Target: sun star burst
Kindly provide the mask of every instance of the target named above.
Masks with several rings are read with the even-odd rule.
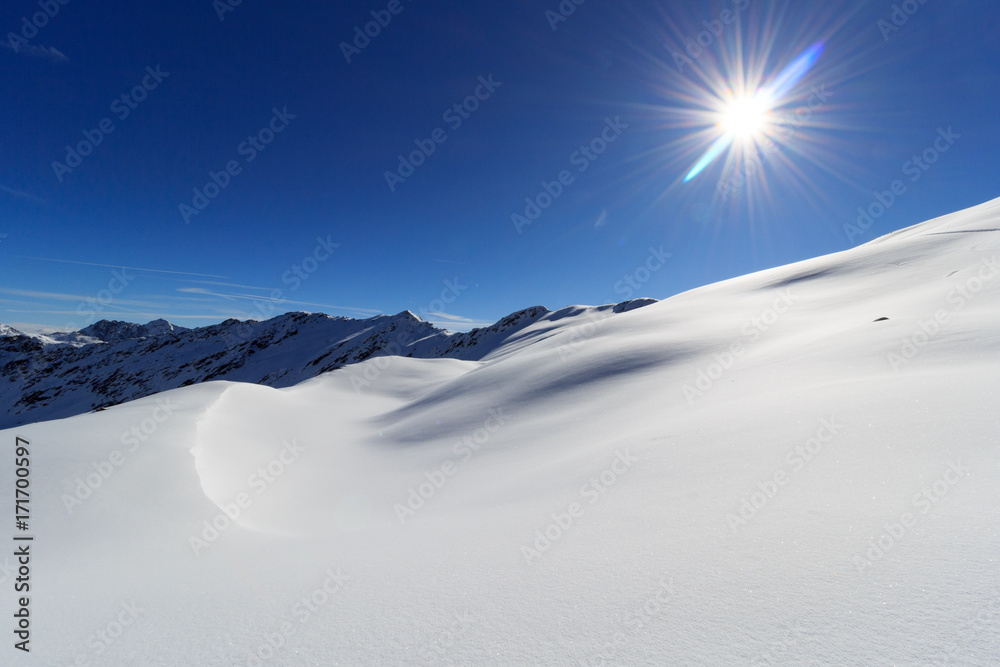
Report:
[[[726,99],[716,99],[715,110],[707,115],[716,123],[718,135],[716,139],[683,179],[685,183],[693,179],[733,144],[748,146],[760,143],[769,138],[771,129],[770,112],[787,103],[786,97],[812,67],[820,56],[825,45],[818,42],[802,53],[766,85],[744,93],[733,93]]]

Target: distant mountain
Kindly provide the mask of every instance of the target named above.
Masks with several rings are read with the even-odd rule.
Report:
[[[80,346],[88,344],[102,342],[102,340],[88,335],[82,331],[64,332],[32,333],[24,332],[0,323],[0,338],[21,337],[31,339],[38,342],[44,347],[68,345],[73,346]]]
[[[299,312],[285,314],[263,322],[230,320],[203,328],[187,329],[159,319],[144,325],[104,320],[70,334],[28,335],[0,324],[7,333],[0,337],[0,429],[33,422],[63,418],[147,396],[163,391],[212,380],[229,380],[284,388],[338,368],[380,355],[478,360],[517,338],[519,331],[545,318],[561,319],[574,309],[552,312],[539,305],[511,314],[492,326],[458,334],[437,328],[408,311],[392,316],[379,316],[363,320]],[[612,314],[655,302],[649,298],[597,309]]]
[[[126,340],[143,338],[172,333],[180,333],[190,331],[189,329],[175,325],[163,319],[158,319],[143,325],[118,321],[102,320],[79,331],[78,333],[108,343],[116,343]]]

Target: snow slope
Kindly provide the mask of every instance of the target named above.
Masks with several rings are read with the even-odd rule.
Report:
[[[1000,212],[999,200],[890,235],[848,251],[711,285],[639,309],[574,307],[541,316],[479,358],[370,358],[285,388],[209,381],[92,413],[0,432],[6,445],[18,434],[32,442],[34,651],[22,664],[267,665],[437,664],[990,665],[1000,664],[1000,420],[997,385],[1000,369]],[[9,456],[2,474],[13,481]]]

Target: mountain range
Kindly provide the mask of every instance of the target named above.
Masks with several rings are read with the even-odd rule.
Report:
[[[363,320],[300,312],[287,313],[263,322],[231,320],[198,329],[183,328],[160,319],[144,325],[104,319],[76,332],[28,334],[0,324],[0,428],[59,418],[105,408],[167,390],[213,380],[247,382],[279,388],[288,387],[321,374],[380,355],[478,360],[514,338],[527,326],[544,320],[557,321],[576,311],[572,308],[554,312],[538,305],[506,316],[492,326],[459,333],[440,329],[407,311],[391,316],[379,316]],[[652,299],[636,299],[598,309],[600,313],[615,314],[656,302]]]

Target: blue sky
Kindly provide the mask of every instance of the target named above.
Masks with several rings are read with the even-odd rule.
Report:
[[[598,0],[574,1],[281,3],[193,0],[109,3],[10,0],[0,11],[0,70],[5,94],[0,97],[0,321],[22,327],[80,328],[100,318],[144,322],[161,316],[188,327],[299,310],[360,317],[409,309],[433,321],[465,329],[529,306],[610,303],[638,296],[663,298],[710,282],[855,246],[881,234],[1000,196],[997,66],[1000,62],[1000,8],[993,1],[773,2],[758,0],[677,3]],[[686,184],[683,178],[717,136],[714,99],[767,84],[809,47],[819,44],[823,54],[769,115],[774,145],[750,170],[734,147]],[[874,214],[867,230],[855,227],[860,208]]]

